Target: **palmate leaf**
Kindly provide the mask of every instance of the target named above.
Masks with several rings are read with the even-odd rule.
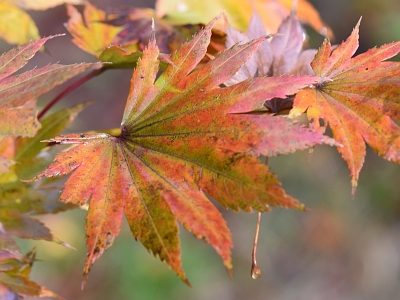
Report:
[[[333,51],[328,39],[324,41],[311,65],[317,76],[320,76],[319,82],[313,86],[305,89],[296,95],[293,108],[290,113],[290,117],[295,117],[307,110],[307,116],[315,128],[320,128],[320,119],[324,120],[331,127],[334,138],[343,146],[337,148],[350,169],[352,188],[354,193],[366,153],[365,142],[378,154],[387,160],[400,163],[400,128],[391,118],[399,120],[400,116],[400,63],[383,61],[396,55],[400,52],[400,42],[395,42],[376,48],[371,49],[364,53],[352,58],[358,47],[359,29],[360,21],[354,29],[350,37]]]
[[[202,238],[213,247],[221,257],[228,270],[232,269],[230,249],[232,241],[229,230],[219,211],[211,203],[207,196],[213,197],[224,207],[234,209],[268,211],[271,205],[304,210],[303,205],[285,193],[276,177],[256,158],[261,154],[270,156],[280,153],[288,153],[321,143],[336,144],[333,140],[291,121],[287,118],[229,113],[262,104],[263,100],[295,93],[301,88],[314,82],[315,78],[306,76],[292,76],[273,78],[259,77],[225,88],[218,86],[233,76],[250,57],[265,38],[260,38],[242,45],[236,45],[201,67],[193,71],[206,53],[214,20],[171,56],[172,62],[157,80],[159,51],[153,34],[148,46],[133,74],[129,93],[121,124],[121,134],[116,137],[105,134],[75,134],[57,137],[48,141],[64,144],[80,144],[57,156],[54,163],[33,179],[67,174],[74,171],[65,185],[59,200],[81,205],[90,200],[86,226],[88,253],[84,271],[84,281],[91,265],[113,242],[115,236],[119,233],[124,213],[133,234],[145,247],[163,260],[188,284],[187,278],[181,266],[177,221],[198,238]]]

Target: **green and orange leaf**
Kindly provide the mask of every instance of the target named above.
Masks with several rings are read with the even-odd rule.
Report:
[[[309,119],[315,128],[320,128],[320,118],[332,129],[333,136],[342,146],[337,148],[350,169],[352,188],[354,193],[366,153],[366,143],[379,155],[387,160],[400,163],[400,128],[392,119],[400,120],[400,62],[386,62],[386,60],[400,53],[400,42],[395,42],[371,49],[357,56],[353,57],[358,47],[359,27],[359,22],[349,38],[333,51],[328,39],[324,41],[311,65],[316,74],[320,77],[319,82],[297,94],[294,103],[294,107],[290,113],[290,117],[295,117],[306,111]]]
[[[56,156],[55,162],[33,179],[63,175],[73,172],[65,185],[60,198],[62,202],[82,205],[90,201],[86,224],[88,253],[84,269],[84,282],[91,266],[113,242],[120,229],[123,216],[127,218],[133,235],[150,251],[168,264],[184,282],[188,283],[181,264],[177,221],[197,237],[203,239],[212,246],[221,257],[228,270],[232,269],[231,255],[232,239],[226,223],[218,209],[211,203],[208,197],[215,198],[225,209],[269,211],[272,206],[304,210],[304,205],[285,193],[276,177],[257,159],[261,155],[276,155],[280,153],[289,153],[318,144],[336,144],[333,140],[286,118],[233,113],[243,112],[263,104],[264,100],[296,93],[300,89],[315,82],[315,77],[305,76],[283,76],[276,79],[264,77],[250,79],[238,84],[223,88],[219,86],[235,74],[257,49],[264,37],[230,48],[198,69],[198,63],[205,57],[215,19],[171,56],[171,62],[159,77],[159,50],[153,33],[147,48],[133,73],[130,90],[123,115],[120,136],[112,136],[105,134],[73,134],[54,138],[46,141],[64,144],[79,144],[73,148]]]

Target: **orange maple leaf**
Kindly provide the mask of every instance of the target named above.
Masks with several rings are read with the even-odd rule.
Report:
[[[349,38],[333,51],[329,40],[324,41],[311,65],[316,74],[320,78],[319,82],[297,94],[294,103],[294,107],[290,113],[290,117],[295,117],[306,111],[308,119],[312,121],[313,126],[324,131],[325,127],[320,127],[320,119],[323,119],[332,130],[333,136],[342,146],[337,148],[350,169],[352,190],[354,196],[360,171],[362,167],[366,153],[366,142],[379,155],[387,160],[400,163],[400,128],[392,119],[400,119],[400,63],[383,61],[396,55],[400,52],[400,42],[393,42],[380,47],[371,49],[364,53],[354,57],[353,56],[358,48],[359,28],[359,21]]]

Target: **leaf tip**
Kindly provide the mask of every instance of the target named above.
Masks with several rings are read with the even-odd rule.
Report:
[[[234,266],[230,265],[226,267],[227,272],[229,277],[232,278],[233,278],[233,267]]]
[[[188,279],[187,278],[183,278],[185,279],[182,279],[185,284],[192,289],[193,289],[193,288]]]
[[[74,247],[65,242],[60,240],[59,244],[69,249],[77,251],[75,250],[78,250]]]
[[[327,136],[323,136],[322,141],[322,143],[332,146],[341,147],[343,147],[343,145],[335,140],[336,139],[331,138]]]
[[[358,184],[356,179],[352,179],[351,182],[352,190],[351,192],[353,200],[355,197],[356,190],[357,188],[357,184]]]
[[[363,16],[361,16],[358,21],[356,25],[353,30],[353,34],[354,32],[358,35],[359,28],[361,23],[362,17]]]
[[[81,290],[84,290],[86,283],[88,275],[88,272],[85,270],[83,274],[83,276],[81,284]]]
[[[304,205],[305,204],[300,203],[300,205],[299,203],[296,209],[300,211],[308,212],[312,210]]]
[[[154,18],[152,18],[151,29],[151,31],[150,42],[154,42],[156,41],[155,32],[155,23]]]
[[[298,0],[293,0],[291,12],[291,14],[294,14],[295,15],[297,10]]]
[[[223,16],[225,16],[225,11],[222,12],[211,20],[206,26],[207,29],[209,29],[213,27],[214,23],[218,20]]]

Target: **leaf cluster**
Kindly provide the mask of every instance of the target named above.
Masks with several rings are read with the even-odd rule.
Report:
[[[319,49],[306,49],[300,20],[308,23],[328,37],[332,35],[307,0],[296,1],[293,7],[280,0],[254,1],[254,6],[263,14],[251,13],[252,7],[245,2],[239,13],[237,2],[212,1],[227,12],[228,18],[211,17],[194,13],[210,1],[180,1],[187,13],[174,13],[174,1],[158,1],[154,10],[133,8],[123,11],[103,11],[86,2],[81,14],[75,5],[83,1],[0,1],[0,9],[10,13],[18,9],[20,23],[27,17],[21,9],[43,9],[65,3],[69,18],[67,28],[77,46],[97,58],[98,64],[50,65],[15,75],[51,37],[39,39],[33,28],[27,36],[37,39],[30,42],[10,32],[0,22],[0,36],[12,43],[23,44],[0,56],[0,296],[8,299],[26,296],[58,296],[27,279],[36,253],[22,255],[13,237],[47,240],[71,247],[57,238],[34,216],[79,207],[88,207],[85,230],[88,250],[84,270],[83,286],[92,265],[113,243],[120,231],[123,218],[127,220],[134,238],[173,270],[186,284],[190,285],[182,266],[178,224],[215,248],[228,272],[232,271],[231,250],[233,245],[230,231],[215,202],[225,209],[265,212],[277,207],[305,210],[305,206],[285,192],[277,178],[261,160],[266,157],[287,154],[324,144],[336,147],[349,167],[353,196],[368,144],[386,160],[400,163],[399,93],[400,81],[400,63],[385,61],[400,52],[400,42],[391,43],[354,57],[358,44],[359,22],[347,40],[334,49],[327,38]],[[89,103],[84,103],[45,116],[51,108],[68,93],[93,77],[113,68],[134,68],[120,128],[101,133],[95,132],[59,135]],[[86,71],[90,71],[72,84],[37,114],[36,99],[56,86]],[[273,4],[285,17],[274,21],[259,6]],[[54,144],[77,145],[56,155],[52,163]],[[59,197],[56,178],[70,174]],[[308,124],[297,123],[296,118],[305,113]],[[332,129],[333,138],[323,134],[328,126]],[[247,33],[239,31],[248,22]]]

